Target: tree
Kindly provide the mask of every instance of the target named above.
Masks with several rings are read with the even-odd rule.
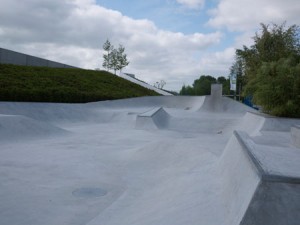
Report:
[[[118,51],[117,49],[113,49],[111,53],[110,68],[114,70],[114,74],[116,74],[116,71],[120,70],[119,69],[119,60]]]
[[[299,85],[299,75],[300,51],[299,28],[295,25],[286,28],[284,23],[280,25],[275,24],[269,25],[261,24],[261,33],[256,33],[254,40],[254,44],[250,47],[243,46],[243,49],[238,49],[236,52],[236,61],[234,65],[237,65],[240,70],[242,79],[241,80],[244,84],[243,94],[249,96],[253,96],[253,101],[257,104],[261,105],[264,111],[279,116],[300,117],[300,96],[300,91],[297,85]],[[231,71],[236,72],[236,70]]]
[[[230,68],[230,72],[229,77],[236,81],[235,88],[236,89],[231,91],[234,92],[231,94],[237,95],[239,96],[239,100],[240,98],[242,93],[241,92],[245,84],[245,76],[243,76],[243,72],[244,70],[243,65],[242,58],[240,58],[236,56],[236,60],[235,61]],[[230,80],[229,78],[229,82],[230,84]]]
[[[127,55],[125,53],[125,48],[121,45],[120,44],[117,52],[117,57],[118,61],[117,66],[118,64],[117,69],[121,71],[122,71],[122,69],[128,65],[129,65],[129,61],[127,59]]]
[[[154,85],[154,87],[155,87],[159,89],[163,89],[163,88],[166,84],[167,83],[163,80],[159,80],[161,81],[157,81]]]
[[[110,69],[114,70],[115,75],[116,73],[116,71],[120,71],[129,64],[129,61],[127,60],[127,56],[125,53],[125,48],[121,45],[119,45],[118,49],[115,49],[113,45],[112,46],[108,39],[104,44],[103,47],[103,48],[106,52],[107,53],[103,55],[103,67],[107,69],[109,71]]]
[[[255,83],[255,91],[253,97],[257,104],[262,105],[265,111],[271,114],[279,116],[285,116],[300,117],[300,63],[293,56],[288,58],[283,58],[277,61],[271,62],[264,62],[259,69],[255,80],[251,81]]]
[[[109,71],[111,68],[111,64],[112,54],[111,54],[114,48],[113,45],[111,45],[110,41],[107,39],[105,43],[103,44],[103,48],[106,52],[103,56],[104,59],[103,62],[102,66]]]
[[[230,80],[225,78],[226,77],[222,76],[217,78],[217,83],[222,84],[222,94],[225,95],[230,95]]]
[[[211,91],[211,84],[216,83],[216,78],[213,77],[209,75],[201,75],[199,79],[195,80],[193,84],[194,94],[197,95],[210,95]]]
[[[194,89],[190,86],[189,85],[187,86],[183,85],[183,86],[179,94],[181,95],[185,95],[190,96],[194,95]]]
[[[195,95],[199,96],[204,95],[210,95],[211,91],[211,84],[218,83],[222,84],[223,86],[223,94],[230,94],[230,81],[224,77],[223,76],[216,78],[209,75],[203,75],[199,77],[201,78],[195,80],[192,87],[188,85],[189,86],[184,85],[180,91],[180,95]]]

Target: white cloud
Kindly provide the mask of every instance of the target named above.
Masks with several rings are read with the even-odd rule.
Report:
[[[278,0],[242,0],[244,1],[236,0],[220,0],[216,8],[211,10],[210,14],[212,17],[208,22],[209,25],[216,28],[220,28],[224,27],[231,31],[249,31],[249,29],[254,29],[258,27],[260,23],[272,23],[270,22],[281,23],[287,21],[290,23],[299,23],[299,17],[300,5],[298,0],[284,0],[286,1]]]
[[[235,50],[243,47],[243,45],[250,46],[253,44],[253,38],[260,27],[260,23],[270,24],[271,23],[275,23],[280,24],[287,21],[288,25],[295,24],[299,24],[300,18],[300,5],[298,0],[253,0],[219,0],[215,8],[209,11],[210,18],[207,23],[210,27],[217,29],[227,29],[228,33],[226,34],[230,36],[232,31],[240,34],[234,36],[234,42],[231,47],[229,47],[222,51],[206,55],[201,61],[200,64],[204,65],[207,70],[212,71],[212,74],[218,74],[218,70],[228,74],[230,66],[234,60]]]
[[[176,71],[176,76],[170,78],[168,81],[172,83],[178,83],[182,86],[183,85],[192,85],[195,79],[198,79],[202,75],[208,75],[215,76],[216,78],[221,76],[228,77],[229,73],[229,69],[234,59],[235,52],[235,48],[229,47],[222,51],[202,53],[200,57],[196,60],[192,60],[180,65],[181,70]]]
[[[300,5],[297,0],[242,0],[216,0],[217,6],[209,12],[210,17],[207,24],[216,31],[207,34],[199,33],[187,34],[172,32],[160,29],[152,21],[145,19],[136,20],[114,10],[107,9],[98,5],[95,0],[28,0],[24,1],[14,0],[0,0],[0,47],[6,48],[85,68],[92,69],[102,67],[102,45],[107,38],[115,45],[121,44],[125,46],[130,63],[125,71],[136,74],[138,78],[142,79],[151,84],[161,79],[167,82],[166,88],[178,91],[183,83],[190,84],[202,74],[221,76],[226,76],[234,56],[235,48],[241,48],[243,44],[249,46],[252,42],[251,38],[259,27],[259,22],[268,23],[273,22],[280,23],[286,20],[289,24],[300,23]],[[177,0],[178,3],[189,9],[199,9],[204,7],[205,0]],[[226,38],[235,38],[235,43],[231,46],[226,46],[224,50],[216,48],[221,46],[220,42]],[[229,32],[237,31],[241,34],[235,37]],[[227,29],[227,37],[220,32],[223,28]],[[212,52],[211,46],[216,52]]]
[[[186,77],[197,75],[199,57],[194,57],[208,48],[219,43],[222,37],[220,31],[208,34],[196,33],[188,35],[161,30],[152,22],[148,20],[135,20],[123,15],[119,12],[101,7],[92,0],[29,0],[24,3],[17,0],[0,0],[0,46],[6,48],[42,57],[80,67],[92,69],[102,67],[102,45],[107,38],[114,44],[124,44],[130,63],[126,71],[136,73],[137,77],[143,79],[151,84],[158,80],[163,79],[167,82],[166,89],[179,90]]]
[[[253,37],[255,36],[255,32],[252,30],[250,31],[243,32],[242,34],[241,34],[235,37],[235,40],[234,47],[239,49],[243,47],[243,46],[247,46],[249,47],[254,44],[254,42]]]
[[[199,9],[204,7],[205,1],[206,0],[177,0],[178,3],[181,4],[186,7],[192,9]]]

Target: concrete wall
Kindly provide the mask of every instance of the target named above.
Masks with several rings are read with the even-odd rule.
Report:
[[[298,148],[300,148],[300,126],[298,125],[293,125],[295,126],[291,127],[291,137],[293,145],[297,147]]]
[[[217,98],[221,98],[222,96],[222,84],[211,84],[211,96]]]
[[[46,67],[63,68],[77,68],[72,66],[61,63],[56,62],[41,58],[21,53],[13,51],[6,49],[0,48],[0,64],[12,64],[16,65],[33,66],[42,66]]]

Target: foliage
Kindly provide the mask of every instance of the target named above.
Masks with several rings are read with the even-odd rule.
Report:
[[[194,91],[193,87],[192,87],[188,85],[187,86],[183,85],[183,86],[179,93],[181,95],[186,95],[190,96],[195,95],[194,92]]]
[[[115,71],[118,70],[122,71],[122,69],[128,65],[129,65],[129,61],[127,59],[127,55],[125,53],[125,48],[121,45],[119,45],[119,47],[115,54],[116,54],[117,57],[117,61],[113,67]]]
[[[105,40],[107,41],[103,44],[103,48],[105,52],[106,50],[106,54],[103,55],[103,65],[102,63],[103,68],[105,68],[108,72],[111,68],[111,60],[112,56],[111,52],[112,52],[114,48],[111,44],[109,40]]]
[[[254,38],[254,44],[250,47],[243,46],[243,49],[236,50],[236,60],[231,69],[231,73],[237,74],[238,80],[243,86],[243,94],[249,96],[253,96],[253,100],[256,104],[261,105],[264,111],[277,116],[300,117],[300,107],[299,100],[300,90],[294,85],[299,85],[299,71],[300,51],[299,28],[295,25],[286,28],[284,23],[280,25],[273,24],[271,25],[260,24],[262,28],[261,33],[257,33]]]
[[[224,77],[222,77],[222,76],[216,79],[216,78],[209,75],[203,75],[199,77],[201,78],[195,80],[192,87],[188,85],[189,86],[183,86],[180,92],[180,95],[195,95],[199,96],[204,95],[210,95],[211,89],[211,84],[215,83],[219,83],[223,84],[223,94],[227,95],[230,94],[230,81]]]
[[[234,94],[241,96],[242,92],[241,94],[240,92],[243,88],[245,84],[245,76],[243,76],[243,70],[244,72],[243,63],[240,57],[236,57],[236,59],[232,66],[230,68],[230,74],[229,76],[235,80],[236,80],[236,90],[233,91],[235,92]]]
[[[158,95],[157,93],[109,73],[105,71],[98,71],[78,69],[56,68],[20,66],[0,64],[0,101],[14,101],[55,102],[76,103],[96,101],[118,99],[143,96]]]
[[[159,80],[161,81],[157,81],[156,84],[155,82],[153,86],[159,89],[163,89],[163,88],[166,84],[167,83],[163,80]]]
[[[230,91],[230,79],[226,79],[226,78],[222,76],[217,78],[217,83],[222,84],[222,91],[223,93],[221,94],[225,95],[229,95],[231,94]]]
[[[277,61],[271,62],[264,62],[259,69],[255,80],[251,80],[250,86],[254,91],[253,100],[258,104],[264,106],[264,110],[269,113],[274,115],[281,116],[300,116],[300,63],[296,61],[293,57],[289,58],[283,58]]]
[[[194,94],[195,95],[209,95],[211,91],[211,84],[216,83],[216,78],[213,77],[208,75],[207,76],[203,75],[198,79],[195,80],[193,84]]]
[[[125,47],[124,47],[121,45],[119,45],[118,49],[115,49],[113,45],[111,44],[109,40],[106,40],[106,41],[103,46],[104,51],[106,51],[106,52],[103,56],[103,62],[102,66],[108,71],[112,69],[116,75],[116,71],[122,71],[122,69],[128,65],[129,65],[129,61],[127,60],[127,56],[125,53]]]

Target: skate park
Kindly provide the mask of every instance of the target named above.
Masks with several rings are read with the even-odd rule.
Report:
[[[213,84],[210,96],[166,96],[144,97],[80,104],[0,102],[0,145],[1,189],[0,216],[1,224],[35,225],[39,224],[110,225],[183,225],[202,225],[299,224],[300,218],[300,119],[279,118],[269,116],[222,95],[222,86]]]

